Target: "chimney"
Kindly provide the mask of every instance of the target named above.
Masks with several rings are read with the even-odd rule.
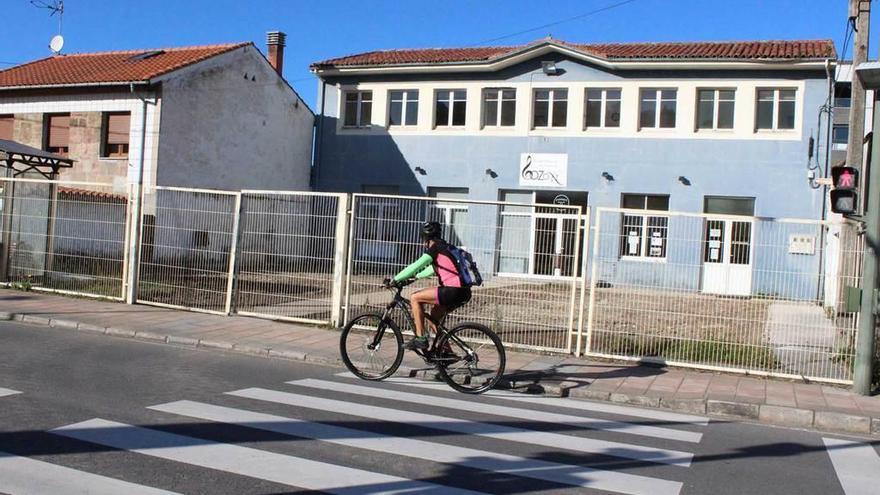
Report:
[[[286,39],[286,34],[279,31],[272,31],[267,33],[267,58],[270,64],[276,71],[279,75],[283,77],[282,71],[283,67],[283,56]]]

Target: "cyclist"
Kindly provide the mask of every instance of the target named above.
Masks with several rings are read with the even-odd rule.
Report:
[[[467,303],[471,297],[471,289],[464,284],[455,259],[449,250],[449,245],[441,236],[441,225],[437,222],[427,222],[420,228],[420,236],[426,252],[413,263],[394,276],[392,280],[386,279],[386,285],[401,282],[410,278],[423,279],[437,274],[439,286],[420,290],[411,296],[412,310],[415,326],[415,337],[404,345],[407,350],[423,350],[428,348],[428,340],[424,330],[424,304],[432,304],[431,317],[438,322],[449,312]]]

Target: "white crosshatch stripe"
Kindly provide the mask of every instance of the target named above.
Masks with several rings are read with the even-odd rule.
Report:
[[[51,433],[89,442],[160,458],[306,489],[348,495],[356,493],[388,493],[467,494],[481,493],[331,464],[249,448],[159,431],[97,418],[55,429]]]
[[[497,390],[490,390],[482,395],[526,403],[530,403],[583,411],[622,415],[680,424],[690,424],[702,426],[708,425],[710,419],[706,417],[665,411],[639,408],[581,400],[527,395],[520,393]],[[450,392],[454,392],[444,383],[432,382],[400,377],[392,377],[382,381],[388,383],[401,384],[413,387]],[[353,379],[359,379],[349,372],[337,373],[336,376]]]
[[[0,387],[0,397],[10,396],[11,395],[20,394],[21,392],[14,390],[6,388]]]
[[[699,443],[702,437],[701,433],[608,420],[510,407],[465,400],[445,398],[432,395],[429,403],[434,406],[513,418],[572,426],[576,428],[585,428],[680,441],[684,442]],[[288,382],[292,384],[384,398],[418,404],[425,404],[426,396],[422,394],[397,391],[377,387],[362,386],[321,380],[305,379]]]
[[[877,493],[880,488],[880,457],[871,445],[865,443],[829,438],[822,438],[837,476],[846,495],[872,495]]]
[[[3,452],[0,452],[0,493],[7,493],[17,495],[117,495],[121,494],[132,495],[175,495],[175,492],[167,491],[90,473]]]
[[[574,465],[568,465],[413,439],[392,436],[285,417],[190,401],[180,401],[148,407],[154,410],[211,421],[227,423],[304,438],[309,438],[344,446],[421,459],[426,458],[436,462],[451,464],[587,488],[629,494],[660,495],[677,495],[680,491],[682,484],[678,482],[609,471],[605,471]]]
[[[692,462],[693,454],[687,452],[574,436],[543,432],[487,423],[477,422],[436,415],[367,405],[363,404],[257,388],[250,388],[226,393],[230,395],[324,411],[328,411],[383,421],[388,421],[470,435],[568,450],[591,454],[598,454],[643,461],[687,467]]]

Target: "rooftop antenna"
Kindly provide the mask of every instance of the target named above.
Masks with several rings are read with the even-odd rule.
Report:
[[[64,4],[63,0],[53,0],[49,1],[43,0],[29,0],[34,7],[46,9],[50,12],[49,17],[58,15],[58,34],[51,39],[49,47],[52,52],[56,54],[60,53],[64,43],[64,40],[62,35],[63,23]]]

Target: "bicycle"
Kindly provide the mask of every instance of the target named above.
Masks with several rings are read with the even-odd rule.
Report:
[[[502,376],[506,365],[506,353],[500,338],[486,326],[472,322],[461,323],[450,330],[443,325],[444,318],[437,322],[427,313],[426,317],[434,326],[436,330],[427,350],[414,350],[428,365],[436,368],[440,376],[451,388],[464,393],[479,394],[489,390],[496,385]],[[349,371],[364,380],[378,381],[389,377],[395,373],[402,362],[404,353],[402,332],[391,316],[395,309],[400,309],[410,326],[414,327],[410,301],[401,295],[403,288],[414,280],[385,287],[393,292],[393,297],[383,312],[367,312],[352,318],[343,329],[340,340],[341,357]],[[448,315],[456,308],[450,308]]]

